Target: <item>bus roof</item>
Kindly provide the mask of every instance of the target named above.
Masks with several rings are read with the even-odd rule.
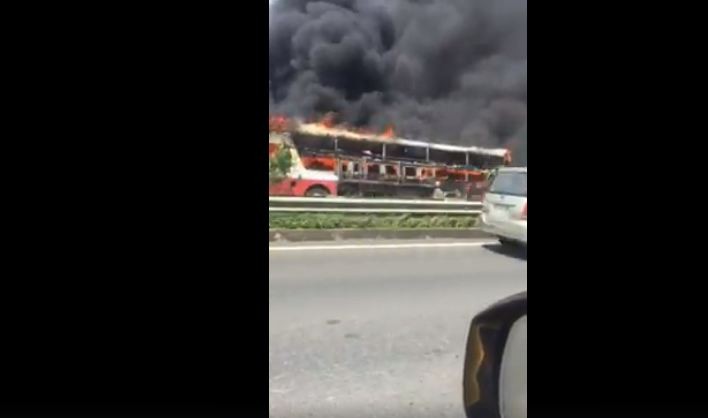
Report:
[[[467,152],[475,154],[480,154],[503,157],[507,155],[508,150],[501,148],[496,149],[479,147],[473,146],[467,147],[434,143],[424,141],[399,138],[394,138],[373,134],[362,134],[341,129],[335,128],[329,128],[317,123],[300,123],[295,132],[318,136],[327,136],[352,139],[366,141],[382,143],[390,143],[405,146],[429,148],[442,151],[455,152]]]

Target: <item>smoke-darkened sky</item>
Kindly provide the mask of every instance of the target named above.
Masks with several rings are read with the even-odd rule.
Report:
[[[299,117],[314,117],[333,111],[343,123],[380,130],[393,123],[399,136],[456,144],[507,147],[513,150],[516,163],[526,163],[527,83],[526,0],[276,0],[271,2],[269,30],[269,70],[271,111]]]

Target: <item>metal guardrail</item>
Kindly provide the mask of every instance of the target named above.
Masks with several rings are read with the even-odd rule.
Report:
[[[310,212],[333,213],[363,213],[414,214],[477,215],[481,214],[482,202],[456,201],[399,200],[395,199],[361,199],[339,198],[308,198],[286,197],[269,197],[269,212]]]

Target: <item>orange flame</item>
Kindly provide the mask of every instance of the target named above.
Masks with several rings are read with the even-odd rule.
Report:
[[[290,122],[288,118],[284,116],[280,115],[274,115],[269,117],[269,130],[273,132],[283,132],[287,130]]]
[[[318,123],[327,128],[332,128],[336,125],[335,118],[335,114],[330,112],[325,115]]]
[[[348,125],[345,123],[337,123],[337,115],[333,112],[327,112],[325,115],[318,119],[313,118],[308,120],[308,122],[318,125],[322,128],[329,129],[335,129],[361,135],[376,137],[376,136],[388,139],[395,138],[395,133],[393,125],[388,125],[384,131],[385,132],[380,133],[369,128],[363,127],[356,127]]]
[[[389,139],[395,137],[395,133],[394,129],[392,125],[389,125],[386,129],[382,134],[382,137]]]
[[[511,165],[512,159],[511,151],[507,150],[507,151],[504,156],[504,161],[505,165]]]

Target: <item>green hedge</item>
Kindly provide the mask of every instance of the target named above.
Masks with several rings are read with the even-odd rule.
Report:
[[[405,215],[391,215],[385,214],[377,215],[318,213],[270,213],[269,229],[410,229],[433,228],[470,228],[476,226],[476,217],[466,216]]]

